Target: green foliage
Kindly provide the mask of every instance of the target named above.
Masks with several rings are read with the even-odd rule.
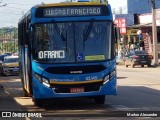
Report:
[[[17,52],[18,44],[17,39],[18,41],[18,28],[14,27],[2,27],[4,28],[0,28],[0,53],[11,52]]]
[[[15,39],[16,38],[17,40],[18,36],[18,28],[14,27],[13,28],[9,27],[2,27],[4,28],[0,28],[0,35],[8,34],[12,33]]]
[[[93,2],[99,2],[101,0],[90,0]]]
[[[104,3],[108,3],[108,0],[91,0],[91,2],[98,2],[102,1]]]

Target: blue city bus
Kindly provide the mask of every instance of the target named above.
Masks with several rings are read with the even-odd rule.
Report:
[[[55,98],[63,98],[86,97],[94,98],[96,104],[103,104],[105,101],[105,95],[116,95],[117,93],[116,61],[115,48],[115,43],[118,38],[117,30],[113,22],[113,18],[110,5],[98,2],[69,2],[65,3],[43,4],[32,7],[19,21],[18,26],[18,44],[20,63],[19,61],[20,69],[20,76],[22,83],[25,96],[32,96],[34,103],[34,105],[38,106],[43,104],[47,99],[51,100]]]

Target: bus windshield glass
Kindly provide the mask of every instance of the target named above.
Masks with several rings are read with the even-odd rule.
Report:
[[[35,29],[34,36],[33,50],[34,52],[34,58],[36,61],[48,63],[71,63],[80,62],[97,61],[101,61],[111,59],[111,40],[112,22],[110,21],[100,21],[90,20],[92,21],[68,22],[61,22],[43,23],[34,25],[34,31]]]

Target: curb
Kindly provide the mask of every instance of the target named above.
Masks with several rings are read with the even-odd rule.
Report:
[[[160,65],[151,65],[150,69],[151,68],[160,68]],[[117,63],[117,66],[124,66],[125,65],[124,62],[121,62]]]

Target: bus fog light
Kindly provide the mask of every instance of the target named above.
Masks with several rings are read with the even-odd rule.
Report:
[[[103,84],[107,83],[109,80],[109,75],[108,75],[106,76],[105,76],[103,80]]]

